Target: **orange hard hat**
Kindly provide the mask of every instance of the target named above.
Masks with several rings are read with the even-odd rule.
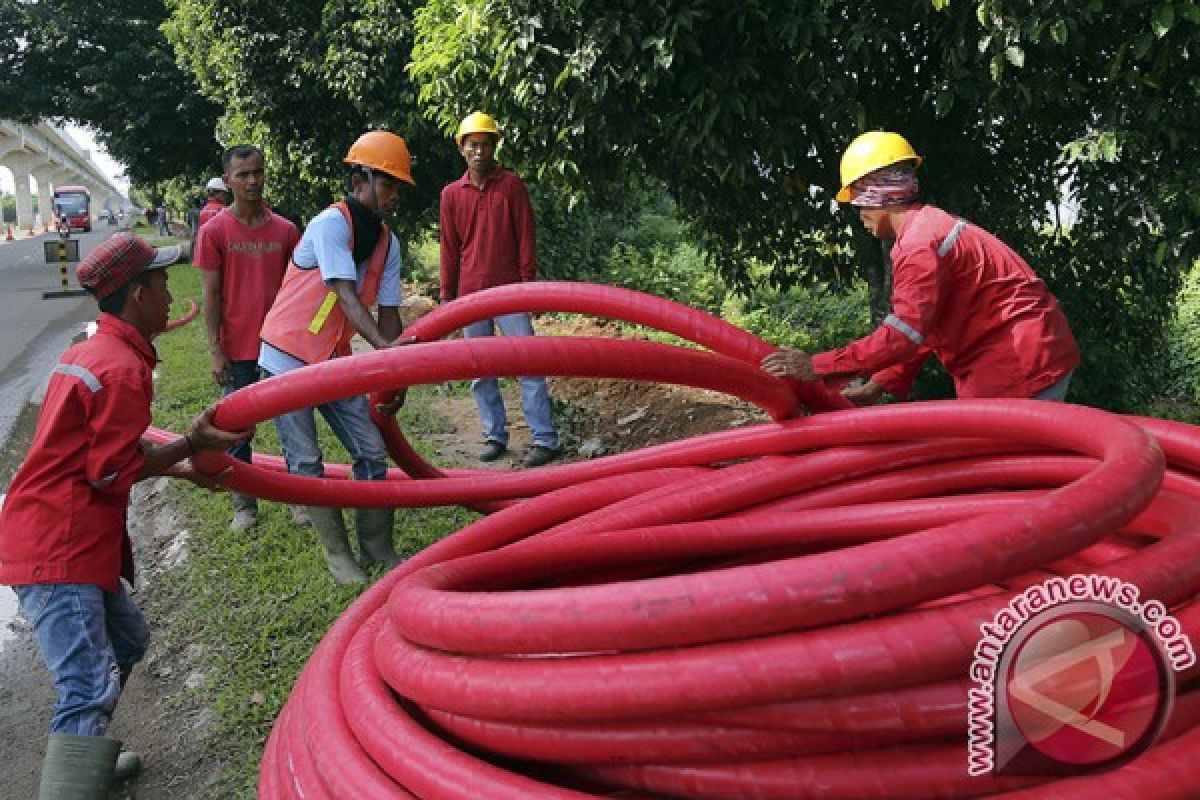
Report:
[[[360,136],[350,148],[344,159],[344,163],[380,170],[398,179],[415,185],[411,172],[411,158],[405,140],[398,135],[385,131],[370,131]]]

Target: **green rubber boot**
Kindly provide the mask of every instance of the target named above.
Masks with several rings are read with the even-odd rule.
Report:
[[[356,562],[350,549],[341,509],[318,506],[308,506],[307,510],[325,554],[326,561],[330,572],[335,582],[345,585],[361,584],[368,582],[368,576]]]
[[[43,763],[38,800],[103,800],[107,797],[120,747],[120,741],[98,736],[84,736],[56,733],[48,737],[47,748]]]
[[[366,565],[382,564],[389,570],[403,561],[394,549],[394,509],[356,509],[356,530],[363,560]]]

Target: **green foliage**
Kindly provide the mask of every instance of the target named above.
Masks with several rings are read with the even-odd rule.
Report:
[[[1200,261],[1196,261],[1187,275],[1180,293],[1177,316],[1173,322],[1165,366],[1170,378],[1168,396],[1195,405],[1200,405]]]
[[[173,54],[159,27],[168,15],[162,0],[114,0],[110,2],[86,3],[63,0],[0,0],[0,71],[6,76],[0,84],[0,106],[4,113],[26,121],[44,117],[64,117],[91,126],[112,158],[125,164],[130,178],[135,184],[159,181],[183,174],[208,173],[219,154],[213,133],[219,107],[198,93],[195,80],[176,65]]]
[[[751,264],[751,287],[728,296],[721,311],[722,317],[775,345],[798,348],[810,352],[819,352],[843,345],[871,331],[868,309],[866,285],[862,281],[836,291],[825,285],[798,286],[783,290],[769,284],[764,278],[771,268],[761,264]]]
[[[416,87],[407,74],[415,3],[397,4],[374,0],[353,4],[332,0],[297,0],[281,15],[278,7],[249,0],[169,0],[172,16],[164,27],[179,59],[195,77],[205,95],[225,110],[217,132],[225,146],[246,141],[259,145],[266,151],[270,193],[294,216],[307,218],[344,193],[344,156],[357,136],[369,129],[388,129],[404,137],[414,158],[415,189],[404,189],[393,223],[402,239],[411,239],[434,219],[436,197],[442,186],[461,171],[461,161],[449,137],[416,113]]]
[[[1059,295],[1084,348],[1085,363],[1076,381],[1096,403],[1120,409],[1155,388],[1154,356],[1161,346],[1180,270],[1199,253],[1200,193],[1195,187],[1200,74],[1193,61],[1200,35],[1200,9],[1195,2],[1038,2],[1024,3],[872,0],[850,4],[836,0],[786,6],[764,1],[633,4],[624,0],[430,0],[417,16],[412,73],[421,83],[420,103],[447,131],[463,111],[482,105],[507,122],[509,157],[522,172],[572,195],[607,198],[621,193],[631,177],[662,181],[725,275],[743,284],[753,263],[777,264],[767,278],[780,287],[808,283],[844,284],[859,275],[880,286],[878,249],[862,239],[849,214],[830,211],[841,150],[863,129],[882,128],[904,132],[926,159],[921,178],[930,201],[982,223],[1023,254]],[[1046,217],[1065,202],[1074,210],[1044,236]]]

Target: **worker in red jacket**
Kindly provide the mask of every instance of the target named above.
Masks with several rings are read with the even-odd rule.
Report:
[[[140,761],[132,753],[119,753],[120,741],[104,738],[117,701],[131,669],[143,656],[150,636],[145,620],[126,589],[134,577],[131,543],[125,525],[131,486],[202,450],[225,451],[253,432],[226,432],[212,425],[213,407],[200,414],[183,437],[162,446],[143,445],[140,438],[151,421],[152,371],[158,360],[151,339],[165,330],[171,298],[164,267],[180,258],[180,246],[155,249],[133,233],[121,233],[100,245],[77,266],[78,282],[96,298],[101,312],[96,335],[66,351],[52,372],[30,450],[13,479],[0,514],[0,583],[12,586],[33,629],[43,659],[54,678],[57,695],[42,773],[39,798],[105,798],[118,765],[126,775],[135,771]]]
[[[891,244],[892,309],[878,329],[843,347],[812,355],[788,347],[763,358],[762,367],[769,374],[803,380],[867,377],[865,383],[842,391],[859,406],[878,402],[885,391],[904,400],[917,373],[930,352],[936,355],[953,379],[958,397],[1064,399],[1072,373],[1080,361],[1078,347],[1056,298],[1021,257],[988,231],[920,200],[916,169],[922,161],[907,141],[896,133],[870,132],[859,136],[846,150],[841,163],[842,186],[836,200],[854,205],[869,233]]]

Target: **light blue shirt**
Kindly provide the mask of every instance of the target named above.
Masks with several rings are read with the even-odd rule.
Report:
[[[359,291],[366,273],[367,261],[355,264],[350,246],[351,227],[338,208],[330,206],[310,221],[293,253],[292,260],[299,268],[319,267],[323,281],[328,285],[333,280],[354,280]],[[377,295],[377,305],[381,307],[399,307],[402,299],[400,280],[401,250],[397,237],[389,232],[391,239]],[[280,374],[304,366],[304,363],[262,341],[258,365],[270,374]]]

